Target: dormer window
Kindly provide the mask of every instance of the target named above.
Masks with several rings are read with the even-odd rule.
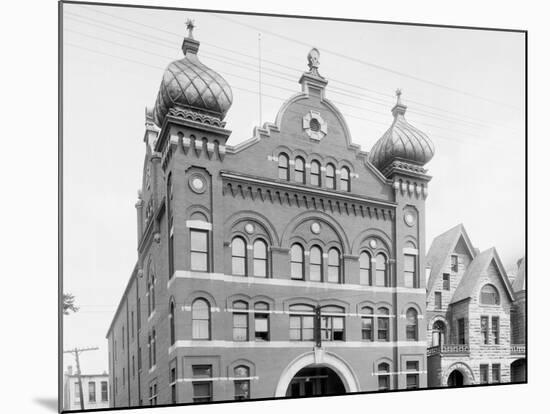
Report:
[[[482,305],[499,305],[500,303],[500,299],[498,291],[493,285],[487,284],[481,289],[480,297],[480,301]]]
[[[458,273],[458,255],[451,255],[451,271],[456,273],[457,271]]]

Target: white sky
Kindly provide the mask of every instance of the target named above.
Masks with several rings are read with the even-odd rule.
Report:
[[[433,178],[427,203],[427,246],[435,236],[460,222],[464,223],[475,246],[483,250],[495,245],[507,268],[524,254],[525,147],[524,140],[524,43],[523,34],[497,32],[245,16],[229,16],[191,12],[109,8],[96,6],[64,5],[64,291],[74,293],[81,311],[64,319],[64,347],[99,345],[100,351],[86,353],[81,360],[83,372],[101,372],[108,367],[105,335],[136,260],[136,192],[140,185],[144,150],[143,138],[144,106],[153,106],[164,68],[170,61],[182,57],[181,47],[187,18],[195,18],[195,37],[201,41],[199,59],[223,75],[233,88],[234,103],[226,119],[228,128],[233,131],[229,143],[234,144],[249,138],[259,122],[257,93],[257,69],[258,60],[240,55],[258,56],[258,33],[262,31],[263,101],[262,122],[273,121],[281,104],[300,87],[297,81],[306,67],[306,55],[313,45],[321,51],[320,73],[328,79],[327,96],[341,109],[348,123],[353,141],[367,151],[390,125],[395,88],[401,88],[409,122],[429,134],[437,152],[427,167]],[[394,71],[382,70],[353,60],[368,62]],[[64,365],[73,364],[72,358],[67,358]]]

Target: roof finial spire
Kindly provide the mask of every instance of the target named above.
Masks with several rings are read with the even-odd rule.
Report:
[[[395,92],[395,93],[397,97],[397,103],[395,104],[400,105],[401,105],[401,98],[402,90],[399,88],[397,88]]]
[[[318,49],[316,48],[312,48],[308,54],[307,56],[309,71],[311,74],[319,76],[318,69],[320,65],[320,61],[319,60],[320,54]]]
[[[193,35],[193,30],[195,27],[194,20],[190,19],[187,19],[186,24],[186,25],[188,32],[188,37],[192,39],[194,38]]]
[[[397,99],[396,103],[392,109],[392,113],[394,117],[398,115],[404,115],[406,111],[407,107],[407,106],[403,104],[401,100],[402,91],[399,87],[395,92]]]

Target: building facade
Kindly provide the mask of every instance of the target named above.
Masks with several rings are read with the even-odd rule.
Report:
[[[192,27],[182,46],[185,57],[170,64],[164,74],[154,109],[146,112],[145,151],[142,186],[137,203],[138,259],[107,334],[113,407],[216,401],[427,387],[426,321],[425,250],[425,201],[430,178],[423,167],[432,157],[435,149],[428,137],[405,120],[406,107],[398,97],[389,128],[368,153],[353,143],[343,115],[325,95],[328,81],[319,73],[319,53],[315,48],[308,54],[308,68],[299,79],[300,89],[281,106],[275,121],[254,129],[253,137],[233,147],[226,143],[231,133],[223,120],[232,103],[231,88],[223,78],[198,59],[199,42],[193,38]]]
[[[495,248],[481,252],[474,248],[463,225],[458,225],[434,239],[427,256],[427,266],[430,271],[427,289],[427,336],[430,346],[427,351],[428,369],[428,387],[515,382],[526,381],[525,330],[525,276],[523,259],[519,263],[518,275],[512,286]]]
[[[81,395],[78,376],[73,370],[72,366],[68,366],[67,370],[64,374],[63,389],[64,387],[63,398],[63,410],[81,410],[83,402],[84,409],[92,409],[109,408],[109,375],[105,372],[101,374],[82,374],[82,395]]]

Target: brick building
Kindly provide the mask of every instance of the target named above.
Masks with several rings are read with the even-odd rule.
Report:
[[[474,248],[463,225],[458,225],[435,238],[429,250],[426,260],[430,273],[427,288],[427,337],[430,344],[427,352],[428,368],[428,386],[435,387],[522,381],[526,379],[525,340],[525,293],[523,260],[519,262],[520,268],[513,289],[495,248],[491,248],[482,252]]]
[[[78,380],[78,375],[73,371],[72,366],[68,366],[67,370],[64,374],[63,385],[63,410],[80,410],[82,401],[84,405],[84,409],[97,409],[109,407],[109,375],[105,372],[101,374],[81,374],[82,384],[82,396]]]
[[[138,259],[107,334],[112,392],[111,406],[116,407],[383,390],[425,387],[427,383],[426,349],[424,257],[425,201],[429,179],[423,166],[433,157],[434,147],[428,137],[405,120],[406,107],[398,97],[390,127],[368,154],[353,143],[345,121],[338,108],[325,97],[327,81],[319,72],[319,52],[314,48],[308,55],[308,70],[299,77],[300,89],[281,106],[275,121],[254,129],[253,137],[233,147],[226,143],[231,133],[223,120],[232,103],[231,88],[223,78],[198,59],[199,42],[192,37],[192,25],[182,47],[185,57],[170,64],[163,76],[155,107],[146,113],[145,152],[142,187],[137,201]]]

